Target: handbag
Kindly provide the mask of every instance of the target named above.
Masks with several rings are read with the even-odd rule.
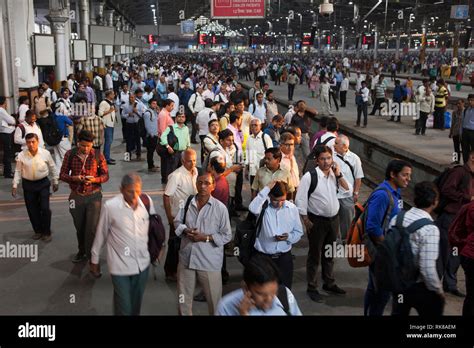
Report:
[[[179,141],[176,135],[175,135],[173,126],[169,126],[170,130],[170,131],[167,136],[167,141],[169,146],[175,150],[175,145],[178,144],[179,146]],[[167,153],[167,148],[164,144],[163,146],[159,140],[157,143],[156,150],[160,156]]]

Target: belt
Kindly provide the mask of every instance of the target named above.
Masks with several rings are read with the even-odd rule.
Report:
[[[257,251],[258,253],[269,257],[273,259],[277,259],[286,254],[291,252],[291,250],[286,252],[281,252],[273,254],[268,254],[258,251]]]
[[[308,212],[308,215],[311,217],[325,221],[333,221],[338,217],[337,213],[335,216],[331,217],[326,217],[313,214]]]
[[[83,197],[90,196],[95,195],[93,194],[101,193],[101,189],[99,189],[92,192],[88,192],[87,194],[76,192],[78,191],[74,191],[71,193],[76,194]]]

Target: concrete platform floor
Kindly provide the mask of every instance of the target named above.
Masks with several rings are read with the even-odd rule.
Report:
[[[368,116],[368,124],[367,128],[354,128],[357,118],[357,108],[355,104],[355,91],[351,88],[347,94],[347,101],[345,109],[340,107],[339,112],[337,112],[332,102],[332,111],[339,121],[362,136],[369,137],[376,140],[385,147],[395,151],[400,150],[410,153],[424,162],[428,161],[434,167],[440,167],[449,165],[453,160],[453,155],[454,149],[452,139],[449,138],[449,128],[443,131],[427,128],[425,136],[414,136],[415,122],[412,116],[401,117],[402,123],[388,122],[389,117],[385,116],[378,116],[379,112],[377,111],[375,116]],[[289,105],[299,100],[305,100],[308,106],[317,110],[322,114],[322,105],[319,98],[312,98],[307,84],[297,85],[293,98],[293,102],[288,101],[288,97],[287,84],[276,85],[271,80],[267,80],[270,85],[270,89],[274,90],[274,97],[286,105]],[[245,85],[251,87],[253,83],[250,81],[240,80]],[[369,106],[368,113],[372,112],[372,106]],[[286,113],[287,109],[281,111]]]
[[[77,251],[75,231],[68,209],[67,199],[69,192],[68,185],[60,183],[60,190],[51,197],[53,241],[48,244],[32,240],[32,230],[20,191],[16,200],[11,197],[11,180],[0,179],[0,244],[38,244],[39,257],[36,263],[26,259],[0,258],[0,315],[111,315],[113,290],[105,259],[105,250],[101,260],[103,275],[99,280],[89,276],[87,264],[73,264],[70,260]],[[355,269],[350,267],[345,259],[335,259],[335,274],[338,285],[348,291],[346,296],[325,296],[326,302],[322,304],[312,303],[306,295],[305,268],[307,249],[307,237],[303,238],[293,249],[295,267],[293,292],[303,313],[307,315],[362,315],[364,293],[367,283],[367,269]],[[162,202],[163,187],[159,173],[150,174],[146,169],[146,162],[123,162],[125,147],[117,138],[112,149],[113,156],[117,161],[117,165],[110,167],[110,181],[103,186],[105,200],[117,194],[121,177],[125,172],[138,171],[143,178],[143,190],[151,195],[160,215],[165,217]],[[165,283],[163,268],[156,268],[157,281],[150,275],[143,301],[142,315],[177,315],[177,298],[176,283]],[[227,266],[231,276],[228,285],[224,286],[224,295],[240,286],[242,267],[236,258],[229,256]],[[447,294],[446,315],[460,315],[462,308],[463,300]],[[207,315],[207,304],[194,302],[194,313],[198,315]],[[245,203],[248,204],[250,195],[249,183],[245,182],[243,192]],[[460,289],[465,290],[463,270],[458,271]],[[370,190],[364,186],[361,195],[364,202]],[[388,305],[386,314],[390,313],[391,305]],[[375,128],[370,128],[366,131],[376,132]],[[121,135],[118,126],[116,136]]]

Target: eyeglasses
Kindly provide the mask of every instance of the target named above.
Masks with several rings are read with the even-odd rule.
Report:
[[[286,143],[281,145],[284,146],[289,147],[294,146],[294,143]]]

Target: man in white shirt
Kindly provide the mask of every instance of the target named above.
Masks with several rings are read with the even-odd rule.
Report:
[[[51,242],[51,212],[49,204],[50,190],[51,183],[47,176],[51,176],[53,183],[53,190],[55,193],[58,189],[58,184],[59,174],[51,155],[48,151],[39,146],[38,135],[34,133],[29,133],[25,136],[26,142],[26,149],[21,152],[17,158],[14,178],[12,188],[12,196],[16,198],[18,183],[22,182],[24,198],[29,218],[35,234],[32,238],[36,240],[40,239],[46,242]]]
[[[294,135],[289,132],[286,132],[281,135],[280,141],[280,145],[282,154],[281,164],[280,165],[281,169],[285,170],[290,173],[291,182],[291,186],[297,189],[300,183],[299,172],[298,164],[294,155],[295,145],[295,139]]]
[[[25,119],[22,123],[17,126],[14,135],[14,143],[20,145],[23,152],[27,147],[25,138],[27,134],[32,133],[36,134],[38,136],[39,144],[39,148],[45,148],[44,142],[41,129],[39,127],[36,123],[37,117],[32,110],[28,110],[25,115]]]
[[[196,120],[198,113],[204,109],[205,108],[205,104],[204,100],[202,96],[203,89],[201,85],[198,85],[196,89],[196,93],[192,94],[188,102],[188,106],[193,116],[191,117],[192,127],[191,142],[194,143],[195,141],[197,131],[197,127]]]
[[[116,117],[116,109],[114,105],[114,100],[115,94],[113,90],[108,90],[105,94],[105,98],[99,105],[98,116],[101,117],[104,124],[104,155],[108,165],[114,165],[116,161],[110,157],[110,149],[113,141],[114,129]]]
[[[370,92],[365,81],[362,81],[361,88],[360,90],[356,91],[357,114],[357,121],[355,127],[360,127],[362,112],[364,116],[364,118],[362,129],[367,127],[368,105],[369,96]]]
[[[19,97],[19,104],[18,113],[19,117],[18,119],[20,123],[24,121],[25,119],[26,112],[30,109],[30,101],[28,97],[26,96],[23,96]]]
[[[357,72],[356,81],[356,91],[359,91],[362,87],[362,81],[365,81],[366,76],[362,75],[360,71]]]
[[[13,158],[14,153],[13,144],[13,133],[15,130],[16,121],[14,117],[8,114],[7,110],[7,104],[6,97],[0,95],[0,142],[3,147],[3,172],[4,178],[13,178],[12,167],[11,162]]]
[[[181,161],[182,165],[168,176],[168,180],[163,197],[163,204],[170,229],[169,232],[168,251],[164,267],[166,279],[176,281],[178,257],[175,253],[176,250],[172,250],[171,243],[180,243],[180,239],[176,236],[175,231],[174,220],[180,208],[186,201],[188,197],[197,193],[196,182],[197,177],[196,160],[196,152],[190,148],[182,152]]]
[[[327,127],[326,125],[327,132],[320,136],[315,143],[313,147],[317,145],[325,145],[331,148],[331,149],[334,153],[334,147],[336,139],[338,135],[337,133],[339,129],[339,123],[336,117],[331,117],[327,122]]]
[[[209,99],[214,100],[215,96],[215,93],[213,91],[213,84],[211,83],[207,83],[207,87],[205,91],[202,94],[204,100]]]
[[[341,83],[340,90],[340,95],[341,107],[346,107],[346,104],[347,92],[349,89],[349,80],[346,74],[344,74],[344,77]]]
[[[152,199],[148,195],[149,207],[149,212],[140,197],[142,193],[142,180],[138,174],[134,173],[123,176],[120,189],[122,193],[107,201],[102,207],[93,246],[91,252],[90,271],[96,277],[100,276],[99,258],[102,247],[106,244],[108,269],[111,276],[114,289],[114,315],[139,315],[144,291],[147,282],[150,263],[150,256],[148,246],[149,214],[156,214]]]
[[[113,82],[112,77],[109,71],[108,71],[105,77],[105,89],[108,90],[113,90]]]
[[[196,124],[198,128],[199,132],[198,134],[201,141],[201,163],[203,163],[205,151],[204,150],[204,140],[208,132],[209,125],[209,121],[216,119],[217,121],[217,117],[216,110],[221,105],[217,102],[212,101],[212,99],[205,99],[205,108],[200,111],[197,116],[196,120]]]
[[[314,153],[318,164],[316,168],[310,170],[302,177],[295,201],[307,231],[309,242],[309,247],[307,263],[307,293],[311,300],[317,302],[324,302],[318,290],[318,270],[320,263],[322,268],[323,290],[337,294],[345,294],[345,291],[336,285],[333,271],[335,250],[330,257],[327,252],[327,245],[332,245],[336,242],[339,225],[338,215],[339,205],[337,194],[339,190],[346,192],[351,191],[352,187],[345,179],[338,165],[333,160],[332,150],[325,145],[315,146]]]
[[[274,116],[280,113],[278,111],[278,106],[274,99],[273,90],[269,89],[266,93],[266,124],[269,125],[271,124]],[[291,119],[288,123],[288,125],[291,121]]]
[[[209,132],[208,133],[203,140],[203,146],[204,158],[206,158],[210,153],[213,150],[218,146],[219,142],[219,138],[218,134],[220,129],[219,122],[216,118],[211,118],[211,119],[208,123],[208,128]]]
[[[260,167],[260,162],[264,159],[265,155],[265,151],[269,148],[273,147],[273,142],[269,135],[262,132],[262,128],[261,123],[259,119],[255,118],[251,120],[250,127],[250,135],[247,140],[246,149],[247,154],[245,158],[245,164],[250,177],[250,184],[251,186]]]
[[[174,102],[174,106],[171,112],[170,111],[170,115],[174,121],[177,114],[179,110],[180,103],[178,95],[175,92],[175,88],[173,85],[169,85],[168,88],[168,99],[172,100]]]
[[[345,240],[355,213],[354,204],[358,201],[361,184],[364,176],[361,163],[359,156],[349,150],[350,141],[348,137],[344,135],[339,135],[335,141],[334,150],[334,160],[339,166],[343,175],[348,183],[352,186],[353,191],[347,192],[338,192],[338,198],[340,205],[339,213],[338,213],[340,225],[340,239]]]
[[[227,208],[223,203],[211,196],[215,188],[215,179],[212,174],[204,171],[196,178],[197,193],[192,199],[187,198],[185,206],[181,207],[174,221],[177,236],[181,237],[181,247],[179,253],[178,276],[178,298],[180,315],[192,315],[192,306],[196,280],[200,283],[208,303],[209,315],[214,314],[222,294],[222,280],[221,269],[223,264],[224,250],[224,245],[232,239],[232,233],[229,215]]]
[[[248,112],[254,117],[257,118],[261,121],[261,123],[265,124],[267,120],[266,113],[267,115],[267,106],[265,102],[264,101],[264,97],[263,93],[259,92],[256,95],[256,100],[255,100],[250,104]]]
[[[330,92],[331,86],[329,82],[327,77],[324,77],[320,86],[320,95],[322,107],[322,114],[325,115],[333,115],[330,104]]]

